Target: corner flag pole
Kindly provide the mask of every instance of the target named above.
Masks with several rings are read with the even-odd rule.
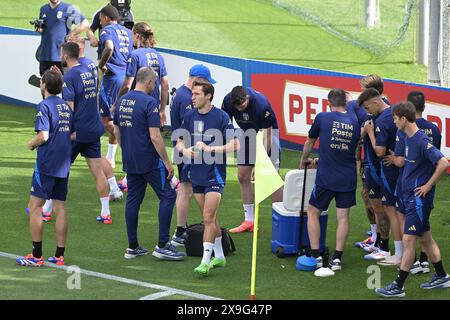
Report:
[[[252,254],[252,258],[251,279],[251,291],[250,300],[255,300],[255,296],[256,274],[256,266],[257,248],[258,232],[259,210],[259,205],[258,203],[255,207],[254,227],[253,232],[253,239]]]
[[[256,144],[255,178],[254,180],[255,198],[254,202],[255,208],[255,213],[253,235],[252,263],[251,274],[251,290],[250,299],[255,300],[256,272],[257,242],[258,238],[259,209],[260,203],[281,187],[284,183],[271,161],[264,147],[263,140],[263,133],[259,132],[257,135]]]

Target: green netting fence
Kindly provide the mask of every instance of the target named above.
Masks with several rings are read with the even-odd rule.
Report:
[[[415,48],[416,30],[416,25],[418,5],[418,0],[380,0],[380,15],[381,19],[380,28],[367,29],[365,25],[365,0],[256,0],[256,1],[269,3],[276,7],[282,8],[299,17],[317,26],[338,37],[342,40],[366,50],[374,55],[379,56],[387,54],[403,44],[407,45],[413,52]]]

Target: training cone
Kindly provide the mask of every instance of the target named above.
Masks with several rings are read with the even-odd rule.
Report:
[[[312,257],[308,257],[305,255],[298,257],[296,263],[296,268],[297,270],[306,271],[314,271],[316,268],[316,263],[317,265],[316,259]]]
[[[320,277],[328,277],[336,275],[334,274],[336,273],[329,268],[325,268],[323,267],[318,269],[314,272],[314,274],[315,276]]]

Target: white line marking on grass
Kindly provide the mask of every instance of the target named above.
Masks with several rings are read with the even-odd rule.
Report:
[[[184,290],[169,287],[131,279],[88,270],[80,269],[80,273],[89,276],[100,278],[132,285],[154,289],[159,290],[166,292],[170,292],[170,295],[178,294],[198,299],[205,300],[223,300],[223,299],[216,297],[206,295]],[[71,266],[59,266],[53,263],[45,262],[45,265],[52,268],[67,270]],[[3,252],[0,251],[0,257],[3,257],[11,259],[16,259],[20,256],[12,254]]]
[[[148,295],[140,298],[139,300],[156,300],[161,298],[164,297],[177,294],[177,293],[171,290],[167,291],[163,291]]]

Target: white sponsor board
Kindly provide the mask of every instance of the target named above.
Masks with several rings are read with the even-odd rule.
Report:
[[[35,104],[39,103],[42,99],[39,89],[29,84],[28,79],[33,75],[39,76],[39,63],[35,57],[37,49],[40,43],[40,35],[14,35],[0,34],[0,69],[3,75],[0,80],[0,95]],[[210,69],[212,78],[216,80],[213,104],[220,108],[224,97],[234,86],[242,84],[242,72],[194,59],[178,56],[174,54],[162,53],[165,60],[169,83],[169,92],[173,88],[178,88],[187,81],[190,69],[193,65],[202,63]],[[88,41],[86,41],[85,56],[96,62],[97,58],[96,48],[91,48]],[[170,109],[168,106],[166,110],[168,122],[170,125]]]
[[[424,118],[438,126],[442,134],[441,148],[441,152],[448,158],[450,158],[450,143],[449,134],[446,133],[450,131],[450,108],[446,105],[439,104],[437,103],[427,102],[423,116]]]

